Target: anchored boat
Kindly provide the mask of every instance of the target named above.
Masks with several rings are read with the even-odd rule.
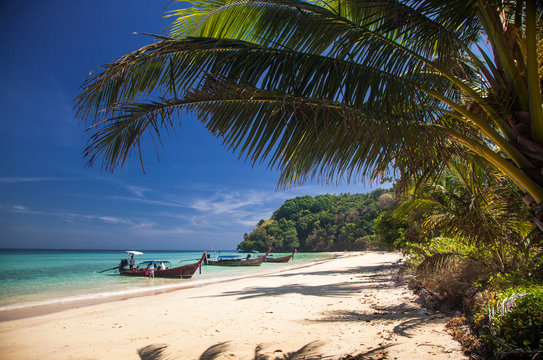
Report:
[[[133,255],[141,255],[141,252],[127,251],[131,256],[130,262],[126,259],[122,259],[119,266],[104,271],[115,269],[117,269],[120,275],[131,276],[141,276],[145,277],[149,276],[149,271],[152,266],[154,273],[154,277],[174,278],[191,279],[196,270],[200,268],[207,254],[205,251],[201,258],[196,262],[191,264],[173,267],[169,261],[159,260],[152,260],[144,261],[135,266],[133,260]]]
[[[280,257],[273,257],[273,254],[268,254],[263,256],[265,260],[264,261],[264,262],[273,263],[287,263],[292,258],[296,252],[296,250],[294,250],[291,255],[284,256]]]
[[[204,264],[207,265],[230,266],[260,266],[264,261],[264,257],[257,257],[251,258],[251,255],[249,253],[245,258],[240,255],[216,255],[215,259],[211,259],[210,253],[206,257],[204,260]]]

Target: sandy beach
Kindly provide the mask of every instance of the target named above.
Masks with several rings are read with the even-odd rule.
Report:
[[[78,307],[41,315],[0,322],[0,353],[4,359],[263,359],[301,359],[326,358],[337,359],[348,354],[368,353],[376,359],[465,359],[458,344],[446,332],[444,326],[450,318],[446,314],[426,312],[415,302],[416,298],[403,281],[397,281],[397,262],[401,257],[400,253],[346,253],[340,257],[313,265],[262,276],[217,283],[165,293]]]

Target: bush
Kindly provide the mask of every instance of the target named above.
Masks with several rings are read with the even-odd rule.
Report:
[[[495,345],[497,352],[506,352],[515,350],[530,351],[541,350],[543,347],[543,286],[532,286],[524,289],[518,288],[498,295],[497,299],[493,301],[494,305],[490,308],[489,315],[489,322],[491,333],[490,340]]]

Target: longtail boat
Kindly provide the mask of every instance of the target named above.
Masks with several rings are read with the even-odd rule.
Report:
[[[264,258],[260,257],[250,258],[250,255],[244,258],[239,255],[218,255],[215,260],[212,260],[209,254],[205,257],[204,264],[207,265],[230,266],[260,266],[264,262]]]
[[[170,267],[171,263],[168,261],[155,260],[142,262],[132,269],[123,267],[123,261],[119,267],[119,274],[127,276],[148,276],[148,266],[154,266],[158,267],[154,271],[154,277],[175,278],[190,279],[196,271],[202,264],[207,254],[205,251],[199,261],[195,263],[174,267]]]
[[[292,257],[293,259],[293,257],[296,252],[296,250],[294,250],[291,255],[290,255],[279,257],[274,258],[272,254],[268,254],[267,256],[264,256],[264,262],[273,263],[285,263],[289,262]]]

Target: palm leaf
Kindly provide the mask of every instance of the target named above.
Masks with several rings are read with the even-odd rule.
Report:
[[[171,128],[179,111],[189,110],[230,149],[254,164],[264,162],[281,171],[281,184],[286,185],[317,178],[327,182],[356,179],[362,177],[378,178],[395,168],[403,178],[411,177],[422,183],[441,171],[446,163],[460,153],[486,160],[528,192],[539,202],[543,200],[543,189],[537,170],[543,163],[538,154],[542,148],[538,136],[542,123],[534,108],[541,105],[541,98],[530,99],[534,117],[532,133],[526,132],[523,122],[527,102],[525,71],[534,72],[534,15],[540,14],[541,6],[524,7],[523,2],[499,3],[476,0],[431,0],[409,1],[344,0],[312,1],[287,0],[191,1],[192,7],[172,12],[172,37],[158,37],[158,41],[103,67],[85,83],[76,105],[78,117],[90,121],[91,138],[85,154],[91,164],[103,156],[103,164],[110,170],[124,163],[130,154],[137,153],[143,136],[147,134],[160,146],[160,132]],[[486,31],[494,54],[474,50],[480,42],[482,30]],[[522,34],[524,18],[531,21],[526,40],[499,27],[506,25]],[[430,222],[444,226],[455,217],[438,216]],[[470,211],[484,211],[474,206]],[[534,89],[534,79],[528,85]]]
[[[417,273],[430,273],[439,270],[447,269],[450,264],[455,258],[460,257],[465,257],[461,254],[446,252],[448,253],[441,253],[435,254],[425,258],[416,268]]]

